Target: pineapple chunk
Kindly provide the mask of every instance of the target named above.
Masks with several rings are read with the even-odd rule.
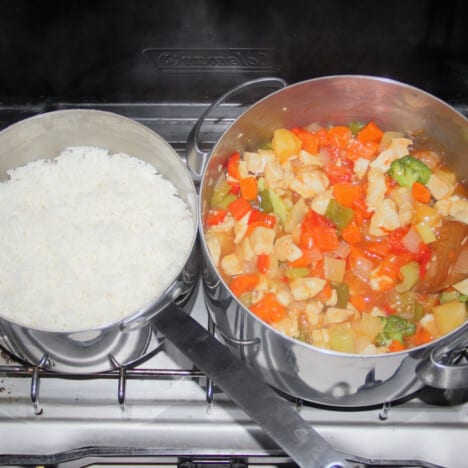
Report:
[[[455,301],[449,302],[433,307],[432,312],[434,316],[437,327],[441,335],[447,334],[462,324],[466,319],[467,313],[465,303]]]

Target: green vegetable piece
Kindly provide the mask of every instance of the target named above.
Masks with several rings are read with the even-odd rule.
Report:
[[[231,191],[231,187],[228,183],[224,181],[217,187],[215,189],[212,196],[211,201],[211,208],[219,208],[222,201],[227,194]]]
[[[341,283],[333,282],[331,284],[332,288],[336,290],[337,296],[337,302],[336,307],[342,308],[346,308],[349,298],[349,288],[348,284],[340,282]]]
[[[310,272],[309,268],[303,267],[292,267],[294,268],[290,268],[285,271],[285,276],[290,279],[295,279],[308,276]]]
[[[228,205],[237,199],[238,197],[235,195],[231,193],[229,193],[218,203],[217,208],[227,209]]]
[[[263,211],[268,212],[272,212],[277,215],[282,223],[286,222],[287,214],[287,208],[285,204],[281,198],[274,190],[270,189],[266,189],[260,192],[260,206]]]
[[[452,290],[448,291],[444,291],[440,294],[439,298],[440,304],[444,304],[444,303],[456,301],[461,302],[468,302],[468,296],[464,295],[459,292],[455,290]]]
[[[419,262],[413,261],[404,265],[400,268],[400,272],[403,277],[403,281],[394,288],[399,292],[404,292],[408,291],[414,287],[419,279],[420,269]]]
[[[325,217],[335,224],[339,230],[343,230],[349,223],[352,219],[354,215],[354,210],[341,204],[332,198],[329,202],[327,206],[325,213]]]
[[[359,132],[365,125],[365,124],[361,122],[356,121],[354,122],[350,122],[348,126],[354,136],[356,136]]]
[[[418,159],[408,155],[407,155],[392,162],[388,174],[401,186],[410,188],[415,181],[425,184],[428,182],[431,175],[431,171],[429,167]]]
[[[397,340],[403,343],[403,338],[413,335],[416,331],[416,325],[412,322],[401,317],[397,315],[391,315],[383,318],[384,324],[383,331],[377,335],[376,340],[376,345],[381,346],[388,346],[393,340]]]

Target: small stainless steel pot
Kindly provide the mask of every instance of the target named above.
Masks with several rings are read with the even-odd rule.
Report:
[[[65,332],[32,328],[18,322],[0,316],[0,344],[15,356],[31,364],[45,367],[58,372],[89,373],[106,371],[116,367],[129,364],[151,353],[160,343],[160,338],[152,324],[153,316],[173,302],[189,313],[195,298],[194,292],[199,278],[199,255],[196,247],[198,218],[195,187],[189,174],[177,154],[167,142],[148,128],[134,121],[112,113],[93,110],[64,110],[39,115],[14,124],[0,132],[0,176],[5,180],[7,170],[38,159],[54,158],[68,146],[93,146],[105,148],[112,152],[123,152],[153,164],[161,174],[175,185],[181,197],[187,204],[193,216],[193,230],[190,250],[174,277],[168,277],[165,291],[149,303],[129,311],[127,316],[116,322],[106,324],[98,328]],[[89,310],[89,314],[97,314],[98,310]]]
[[[210,312],[220,334],[231,349],[243,359],[272,386],[287,394],[320,404],[342,407],[370,406],[400,399],[413,393],[426,384],[444,388],[457,388],[468,386],[468,365],[451,366],[450,360],[456,350],[466,348],[468,324],[464,325],[448,335],[429,344],[407,351],[374,356],[354,355],[324,350],[285,336],[260,320],[233,296],[211,260],[204,236],[204,227],[201,222],[201,240],[205,262],[203,277],[205,294]],[[363,121],[375,120],[383,128],[416,132],[423,131],[440,142],[446,149],[446,162],[466,184],[468,178],[468,120],[447,104],[420,89],[384,78],[342,75],[319,78],[292,85],[275,92],[256,103],[235,121],[219,140],[208,158],[200,189],[200,219],[203,220],[215,183],[223,166],[230,154],[235,151],[253,150],[270,139],[275,128],[303,126],[313,122],[343,124],[356,120]]]

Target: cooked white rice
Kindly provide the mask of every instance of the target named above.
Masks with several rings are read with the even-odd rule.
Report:
[[[0,314],[28,326],[63,331],[86,329],[114,322],[136,311],[161,294],[181,268],[190,248],[194,233],[193,217],[184,201],[179,197],[173,184],[161,176],[153,166],[133,157],[123,154],[109,154],[107,150],[93,147],[70,147],[53,160],[40,160],[8,171],[10,179],[0,184]]]

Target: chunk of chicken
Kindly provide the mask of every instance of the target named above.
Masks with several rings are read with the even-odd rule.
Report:
[[[370,163],[368,159],[360,157],[355,161],[354,166],[354,172],[357,176],[359,179],[363,179],[365,176],[369,167]]]
[[[250,236],[250,243],[253,251],[256,255],[267,254],[269,255],[273,249],[275,237],[276,234],[274,229],[268,228],[261,226],[255,228]]]
[[[274,244],[273,253],[280,261],[287,261],[291,262],[296,260],[302,256],[302,252],[300,248],[293,242],[292,235],[286,235],[277,239]]]
[[[323,310],[323,305],[318,301],[312,301],[307,303],[304,311],[310,324],[315,327],[322,326],[324,317]]]
[[[329,332],[327,328],[319,328],[321,329],[316,329],[312,331],[312,344],[315,346],[322,348],[329,348]]]
[[[242,263],[236,254],[232,253],[227,255],[222,258],[220,264],[221,268],[226,275],[231,276],[240,274],[244,272],[243,269]]]
[[[371,218],[369,229],[369,234],[377,236],[381,236],[386,234],[386,232],[395,230],[401,226],[398,213],[395,202],[387,197],[380,204]]]
[[[326,211],[330,201],[333,197],[331,191],[326,191],[315,196],[310,203],[310,206],[312,210],[321,215],[324,215]]]
[[[389,147],[383,151],[371,162],[370,167],[373,169],[378,169],[383,172],[387,172],[391,164],[394,160],[402,158],[404,156],[409,154],[408,147],[412,142],[409,138],[393,138]]]
[[[431,174],[430,178],[426,185],[429,190],[430,190],[431,194],[436,200],[440,200],[448,197],[454,192],[455,186],[449,183],[445,180],[435,174]]]
[[[298,160],[300,161],[302,165],[306,166],[317,167],[322,167],[323,165],[323,160],[318,155],[314,155],[304,150],[301,150],[298,156]]]
[[[264,174],[267,187],[275,189],[287,187],[287,179],[286,174],[278,160],[274,159],[276,160],[266,162],[264,169]]]
[[[380,205],[384,199],[386,194],[387,188],[385,181],[385,175],[383,171],[379,169],[373,168],[369,170],[368,177],[368,187],[366,195],[366,200],[367,206],[369,211],[375,211]]]
[[[354,315],[353,311],[343,308],[333,307],[329,307],[325,313],[324,320],[325,324],[331,324],[342,323],[346,321]]]
[[[295,300],[300,301],[308,300],[312,298],[322,291],[326,283],[325,279],[318,278],[312,277],[314,278],[305,277],[307,278],[298,278],[290,282],[290,286],[291,292]]]
[[[293,178],[289,181],[289,188],[301,196],[306,199],[311,198],[318,194],[325,192],[329,185],[329,181],[327,177],[322,171],[313,171],[299,174],[297,177]]]
[[[244,152],[243,157],[249,172],[256,175],[263,174],[264,172],[265,166],[268,161],[272,161],[276,160],[276,154],[271,150],[259,150],[256,152]]]
[[[390,198],[396,203],[398,210],[398,216],[401,227],[411,223],[413,218],[414,212],[414,206],[412,197],[410,189],[403,187],[398,187],[393,190],[390,194]]]
[[[238,244],[243,240],[248,228],[248,223],[250,216],[251,212],[249,212],[239,220],[234,222],[234,244]]]

